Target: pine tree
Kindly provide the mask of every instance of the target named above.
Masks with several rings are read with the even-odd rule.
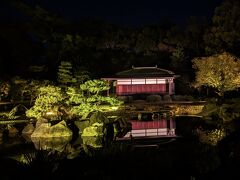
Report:
[[[68,61],[61,61],[61,63],[58,68],[58,80],[59,84],[64,85],[68,85],[74,83],[76,81],[74,77],[73,78],[72,68],[73,70],[72,65],[72,63]]]

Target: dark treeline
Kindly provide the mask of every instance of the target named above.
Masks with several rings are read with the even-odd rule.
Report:
[[[111,75],[119,71],[131,68],[132,65],[137,66],[156,66],[172,70],[181,75],[182,81],[187,82],[192,81],[193,75],[191,60],[195,57],[206,56],[225,51],[239,55],[238,49],[240,40],[240,2],[232,0],[226,0],[218,7],[216,7],[214,15],[210,21],[203,17],[189,17],[184,27],[178,25],[168,19],[163,20],[158,24],[135,28],[121,27],[118,25],[108,23],[98,19],[83,19],[77,22],[70,22],[46,10],[39,6],[31,6],[27,4],[19,2],[13,4],[28,17],[26,21],[17,23],[4,23],[0,25],[0,46],[1,50],[0,57],[0,71],[5,77],[19,75],[25,77],[50,79],[56,80],[58,67],[61,61],[70,61],[73,65],[75,71],[87,70],[95,78]]]

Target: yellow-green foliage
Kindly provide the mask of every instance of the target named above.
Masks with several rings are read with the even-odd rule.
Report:
[[[214,117],[218,117],[218,119],[223,121],[224,122],[229,122],[240,117],[240,104],[238,99],[236,102],[234,102],[228,101],[227,103],[223,104],[220,106],[215,103],[209,103],[204,106],[203,110],[200,115],[201,115],[209,119],[210,118]]]
[[[54,86],[44,86],[39,89],[39,94],[35,102],[34,106],[27,111],[26,114],[29,117],[39,118],[45,116],[46,118],[46,113],[51,113],[51,115],[55,114],[56,116],[61,115],[63,116],[66,115],[69,117],[72,117],[72,115],[79,116],[84,119],[92,112],[101,111],[113,111],[112,106],[116,110],[123,102],[118,100],[114,97],[108,97],[100,94],[100,92],[105,90],[109,88],[105,81],[97,80],[92,80],[86,82],[78,87],[80,88],[74,87],[69,87],[66,92],[65,97],[62,91],[67,89],[64,89]],[[59,112],[59,109],[64,109],[64,111]],[[94,84],[97,87],[93,87]],[[105,108],[108,106],[110,108]]]
[[[202,110],[201,115],[206,117],[210,117],[214,114],[218,113],[219,109],[219,108],[216,103],[208,102],[203,108],[203,112]]]
[[[103,147],[102,138],[98,136],[97,137],[91,136],[82,136],[83,144],[83,146],[82,146],[84,150],[87,154],[91,155],[91,151],[89,151],[88,146],[95,148],[99,148]]]
[[[51,125],[50,123],[43,123],[35,129],[35,130],[31,136],[31,138],[41,138],[61,137],[67,137],[72,136],[72,132],[68,127],[65,121],[64,121],[59,122],[59,123],[52,126]]]
[[[221,96],[225,93],[223,92],[234,90],[240,87],[240,59],[228,53],[221,53],[223,54],[219,54],[208,57],[196,58],[193,61],[193,66],[196,70],[196,81],[194,85],[196,87],[204,86],[208,86],[213,88],[216,89],[216,93]]]
[[[16,111],[17,113],[18,107],[17,105],[16,107],[15,107],[9,112],[2,112],[1,111],[0,116],[2,116],[3,118],[12,119],[10,120],[18,118],[18,116],[15,116]]]
[[[76,80],[73,76],[72,67],[72,63],[68,61],[61,61],[61,63],[58,68],[58,82],[61,84],[68,85],[66,84],[71,84],[75,82],[76,82]]]
[[[72,87],[68,87],[67,91],[66,92],[68,95],[68,100],[65,102],[68,104],[73,104],[71,103],[79,104],[83,102],[85,98],[83,93],[84,92],[79,89]]]
[[[89,80],[87,81],[83,84],[80,85],[80,87],[83,91],[87,91],[93,93],[93,94],[97,94],[102,91],[108,90],[110,88],[105,81],[101,80]]]
[[[114,97],[111,97],[100,95],[100,92],[109,89],[109,88],[108,84],[104,81],[98,80],[90,80],[80,85],[80,88],[74,88],[72,87],[68,88],[67,93],[69,97],[68,98],[67,104],[71,104],[71,113],[82,117],[85,118],[87,117],[89,113],[97,111],[106,111],[106,106],[109,106],[109,110],[110,112],[112,106],[117,107],[119,107],[123,102],[118,100]]]
[[[95,123],[88,127],[84,129],[82,135],[80,136],[94,136],[94,137],[98,136],[102,136],[103,134],[103,123],[97,123],[99,122]]]
[[[27,111],[26,110],[26,115],[29,117],[39,118],[43,116],[49,111],[50,111],[60,104],[64,98],[60,88],[55,86],[52,86],[48,85],[50,86],[41,87],[39,90],[39,95],[38,95],[36,100],[34,106]]]
[[[203,143],[205,143],[211,145],[217,145],[218,142],[223,139],[226,135],[226,134],[224,130],[225,129],[215,129],[210,131],[206,131],[199,129],[197,129],[196,132],[199,137],[199,140]]]
[[[176,115],[181,115],[185,114],[190,115],[195,115],[200,113],[201,111],[202,113],[202,110],[204,106],[205,105],[180,105],[176,106],[173,106],[173,110]]]
[[[70,111],[71,111],[71,113],[82,117],[83,119],[87,117],[88,116],[90,112],[94,112],[95,111],[100,110],[97,105],[89,103],[84,103],[84,102],[78,105],[73,106]]]

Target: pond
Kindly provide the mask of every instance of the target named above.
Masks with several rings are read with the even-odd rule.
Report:
[[[139,178],[154,179],[220,179],[231,179],[235,176],[239,177],[237,169],[239,166],[238,161],[227,158],[228,153],[222,151],[221,146],[212,146],[205,144],[201,144],[197,139],[191,138],[180,138],[168,143],[162,143],[162,139],[156,139],[153,141],[117,141],[106,143],[102,147],[98,146],[100,139],[89,137],[82,138],[78,137],[74,138],[43,138],[37,139],[20,136],[13,138],[3,138],[0,144],[0,150],[1,160],[0,158],[1,179],[65,179],[73,178],[84,179],[135,179]],[[136,146],[140,144],[143,145],[147,144],[151,146]],[[154,144],[158,144],[158,146],[153,146]]]
[[[198,173],[206,174],[219,167],[219,160],[216,151],[212,149],[205,149],[205,152],[196,152],[200,148],[195,142],[188,142],[176,141],[172,143],[162,145],[157,148],[153,147],[147,147],[131,148],[131,145],[116,143],[100,149],[93,149],[80,144],[81,140],[78,142],[69,143],[67,139],[55,139],[49,140],[45,139],[40,142],[28,143],[23,144],[11,142],[11,147],[6,148],[8,153],[5,152],[5,156],[1,158],[2,165],[1,163],[2,177],[15,179],[19,176],[24,177],[24,179],[37,178],[43,178],[44,179],[65,177],[63,178],[77,177],[84,179],[94,178],[99,179],[112,179],[145,178],[168,177],[168,179],[182,178],[189,179],[192,177],[197,177]],[[196,169],[200,172],[195,173]],[[206,155],[210,152],[209,156]]]

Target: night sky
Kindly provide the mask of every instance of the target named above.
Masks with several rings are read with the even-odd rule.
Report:
[[[221,0],[153,0],[108,0],[26,0],[24,1],[33,6],[38,3],[42,7],[55,13],[67,19],[72,20],[78,20],[82,18],[89,17],[93,17],[102,19],[111,22],[120,24],[131,25],[144,25],[156,23],[160,21],[165,18],[169,18],[178,23],[184,23],[188,16],[201,16],[209,18],[213,15],[215,7],[219,5],[223,1]],[[11,0],[1,0],[0,13],[0,21],[14,21],[23,19],[23,15],[16,10],[11,4]]]

